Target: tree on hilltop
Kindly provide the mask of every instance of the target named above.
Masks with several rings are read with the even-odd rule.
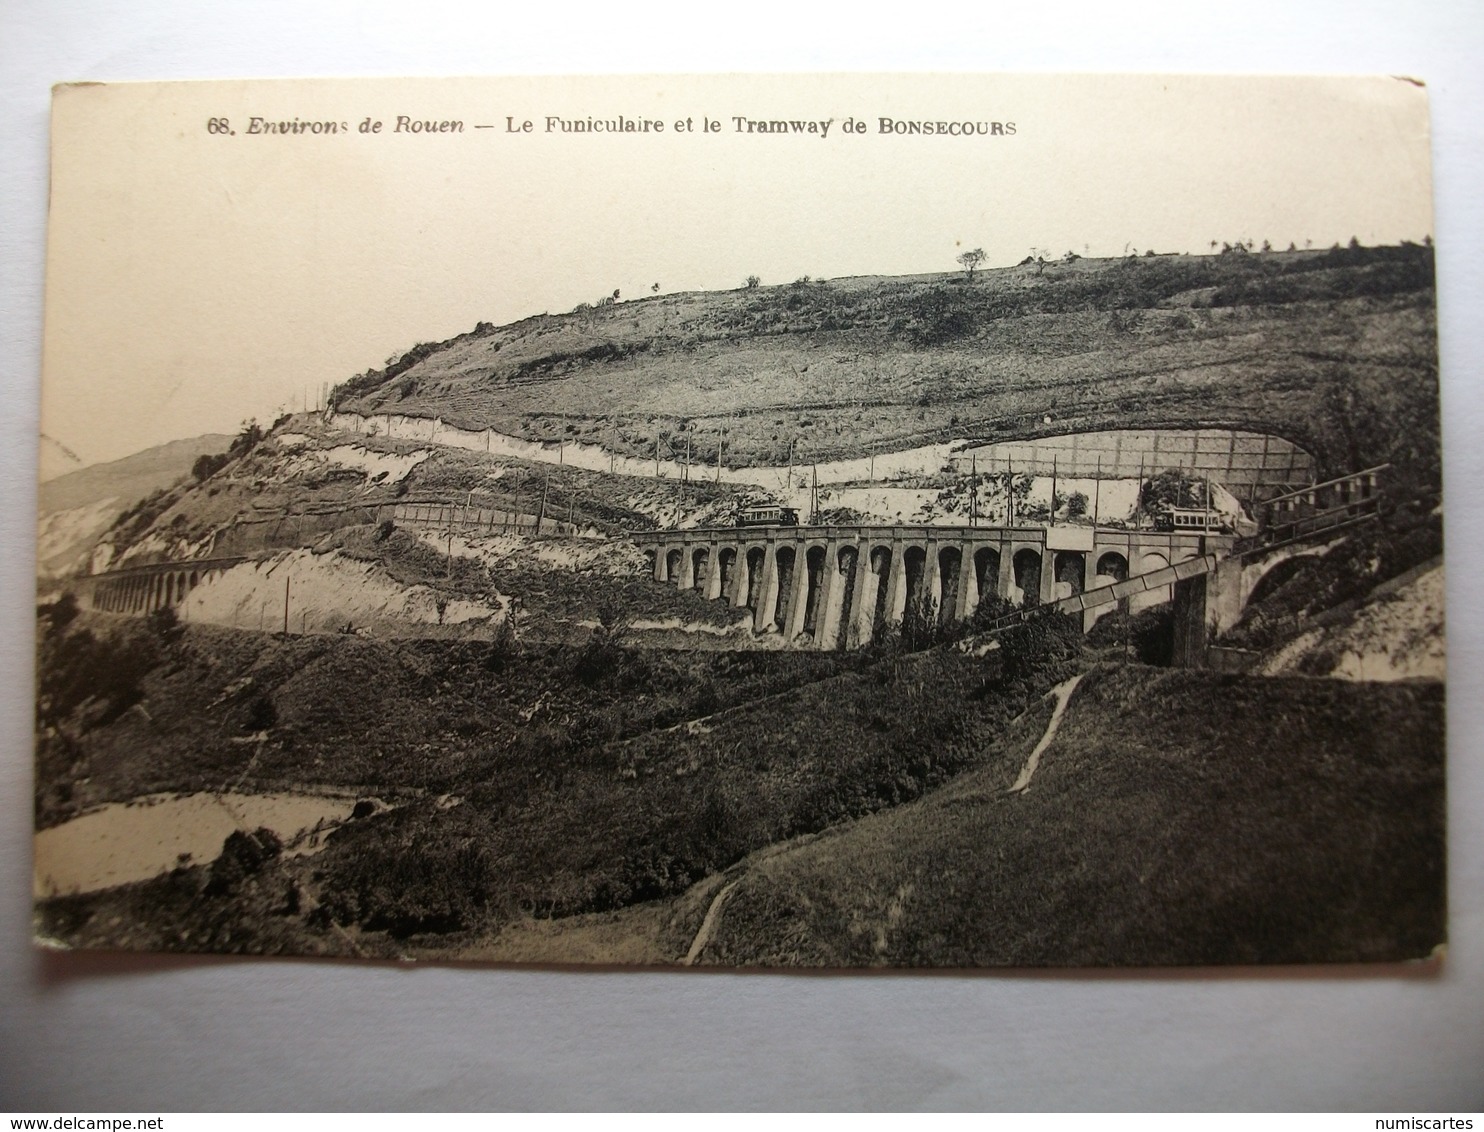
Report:
[[[962,253],[956,257],[956,261],[964,268],[967,280],[971,283],[975,272],[987,258],[987,254],[981,247]]]

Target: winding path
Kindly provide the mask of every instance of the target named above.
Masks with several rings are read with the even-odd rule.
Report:
[[[1055,697],[1056,702],[1052,715],[1042,736],[1028,758],[1009,793],[1024,792],[1029,786],[1042,754],[1055,738],[1070,699],[1084,674],[1079,673],[1051,689],[1048,695]],[[687,966],[694,965],[714,936],[725,906],[735,888],[748,875],[745,873],[724,885],[711,900],[701,924],[681,964]],[[817,839],[817,835],[807,835],[794,841],[766,849],[762,856],[771,857]]]
[[[1025,763],[1016,781],[1008,792],[1019,793],[1029,788],[1033,776],[1038,766],[1042,754],[1054,739],[1058,730],[1071,696],[1084,675],[1080,673],[1053,688],[1049,694],[1056,698],[1056,704],[1045,731]]]
[[[682,965],[693,965],[712,938],[726,900],[742,878],[740,877],[722,887],[710,904],[697,933],[686,955],[682,961]]]

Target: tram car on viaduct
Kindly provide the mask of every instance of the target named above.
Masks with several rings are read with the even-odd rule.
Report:
[[[1221,533],[1232,533],[1232,528],[1224,516],[1216,512],[1203,509],[1181,508],[1166,506],[1154,516],[1154,530],[1165,532],[1191,532],[1216,534]]]
[[[797,526],[799,522],[797,509],[778,505],[766,505],[741,508],[737,513],[735,523],[737,527],[781,526]]]

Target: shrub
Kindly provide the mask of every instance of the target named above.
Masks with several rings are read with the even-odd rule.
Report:
[[[55,602],[38,606],[38,617],[43,617],[47,619],[50,634],[61,635],[76,617],[79,611],[76,597],[69,591],[62,594]]]
[[[967,280],[972,282],[975,271],[979,269],[987,258],[987,254],[981,247],[961,253],[956,258],[956,262],[962,266]]]
[[[508,613],[496,623],[493,634],[485,654],[484,666],[487,671],[500,675],[519,656],[519,645],[511,617]]]
[[[930,596],[923,596],[907,603],[901,627],[902,646],[908,651],[920,651],[956,637],[961,632],[958,626],[940,624],[940,603]]]
[[[283,846],[281,841],[271,829],[261,827],[251,832],[236,830],[225,839],[221,853],[211,867],[205,893],[210,896],[229,895],[238,890],[244,881],[262,871],[264,866],[281,855]]]
[[[192,476],[199,482],[207,479],[226,466],[230,459],[227,453],[218,454],[201,454],[192,465]]]
[[[183,637],[184,629],[174,609],[169,606],[163,606],[149,614],[146,622],[151,631],[160,642],[168,647],[177,643]]]
[[[1148,479],[1141,485],[1139,499],[1139,510],[1145,514],[1152,515],[1168,506],[1180,508],[1195,508],[1205,506],[1209,487],[1206,480],[1190,475],[1179,469],[1168,469]]]
[[[277,724],[278,718],[276,708],[271,699],[264,695],[259,695],[251,704],[245,721],[244,730],[250,733],[264,732],[270,730]]]
[[[1172,663],[1174,647],[1174,619],[1173,608],[1168,604],[1141,611],[1130,619],[1129,639],[1140,662],[1151,665],[1167,667]]]
[[[1047,670],[1078,655],[1081,651],[1083,642],[1080,615],[1047,613],[1034,616],[1002,632],[998,639],[1002,678],[1009,682],[1034,682]]]
[[[335,855],[335,884],[325,894],[322,917],[341,923],[359,923],[366,931],[385,931],[399,940],[421,932],[450,932],[474,926],[483,917],[497,875],[487,850],[428,806],[416,806],[366,820],[336,833],[341,842]],[[409,851],[409,834],[413,828],[420,828],[416,850]]]
[[[80,730],[106,725],[143,698],[142,680],[160,661],[153,641],[147,637],[132,635],[99,639],[86,629],[65,634],[55,634],[43,642],[38,668],[38,724],[53,727],[90,702],[92,706],[78,726]]]
[[[578,655],[573,667],[573,674],[580,682],[589,687],[595,687],[610,679],[616,678],[623,670],[624,650],[600,628],[594,631]]]
[[[264,431],[255,419],[250,419],[243,423],[242,429],[229,446],[227,455],[228,459],[239,459],[251,453],[263,439]]]

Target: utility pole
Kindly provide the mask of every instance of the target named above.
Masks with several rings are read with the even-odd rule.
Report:
[[[1101,473],[1101,457],[1099,452],[1097,459],[1097,463],[1095,475],[1095,491],[1093,517],[1093,524],[1095,528],[1098,523],[1100,495]]]
[[[1142,509],[1143,498],[1142,500],[1144,481],[1144,458],[1141,452],[1138,485],[1136,495],[1136,504],[1134,516],[1136,530],[1140,525],[1140,513]]]
[[[1053,453],[1053,466],[1051,488],[1051,495],[1049,513],[1049,526],[1054,526],[1055,522],[1057,503],[1057,457]]]
[[[1015,523],[1013,458],[1007,455],[1006,460],[1007,469],[1006,476],[1006,499],[1007,527],[1014,527]]]
[[[1205,513],[1205,533],[1209,533],[1212,510],[1211,487],[1209,472],[1204,481]],[[1202,548],[1204,551],[1204,543]]]
[[[537,514],[536,523],[536,535],[540,535],[547,504],[547,495],[549,487],[549,475],[543,478],[542,492]]]
[[[723,430],[719,435],[716,465],[715,482],[719,485],[722,461],[725,441],[725,431]]]
[[[685,433],[684,479],[687,484],[690,480],[689,471],[691,459],[691,433],[688,428]]]
[[[970,512],[970,527],[977,527],[977,454],[971,454]]]
[[[817,525],[819,516],[818,501],[817,476],[817,464],[813,464],[812,469],[810,525]]]
[[[283,626],[283,632],[286,637],[289,632],[289,611],[290,589],[291,576],[286,574],[285,581],[284,615]]]

